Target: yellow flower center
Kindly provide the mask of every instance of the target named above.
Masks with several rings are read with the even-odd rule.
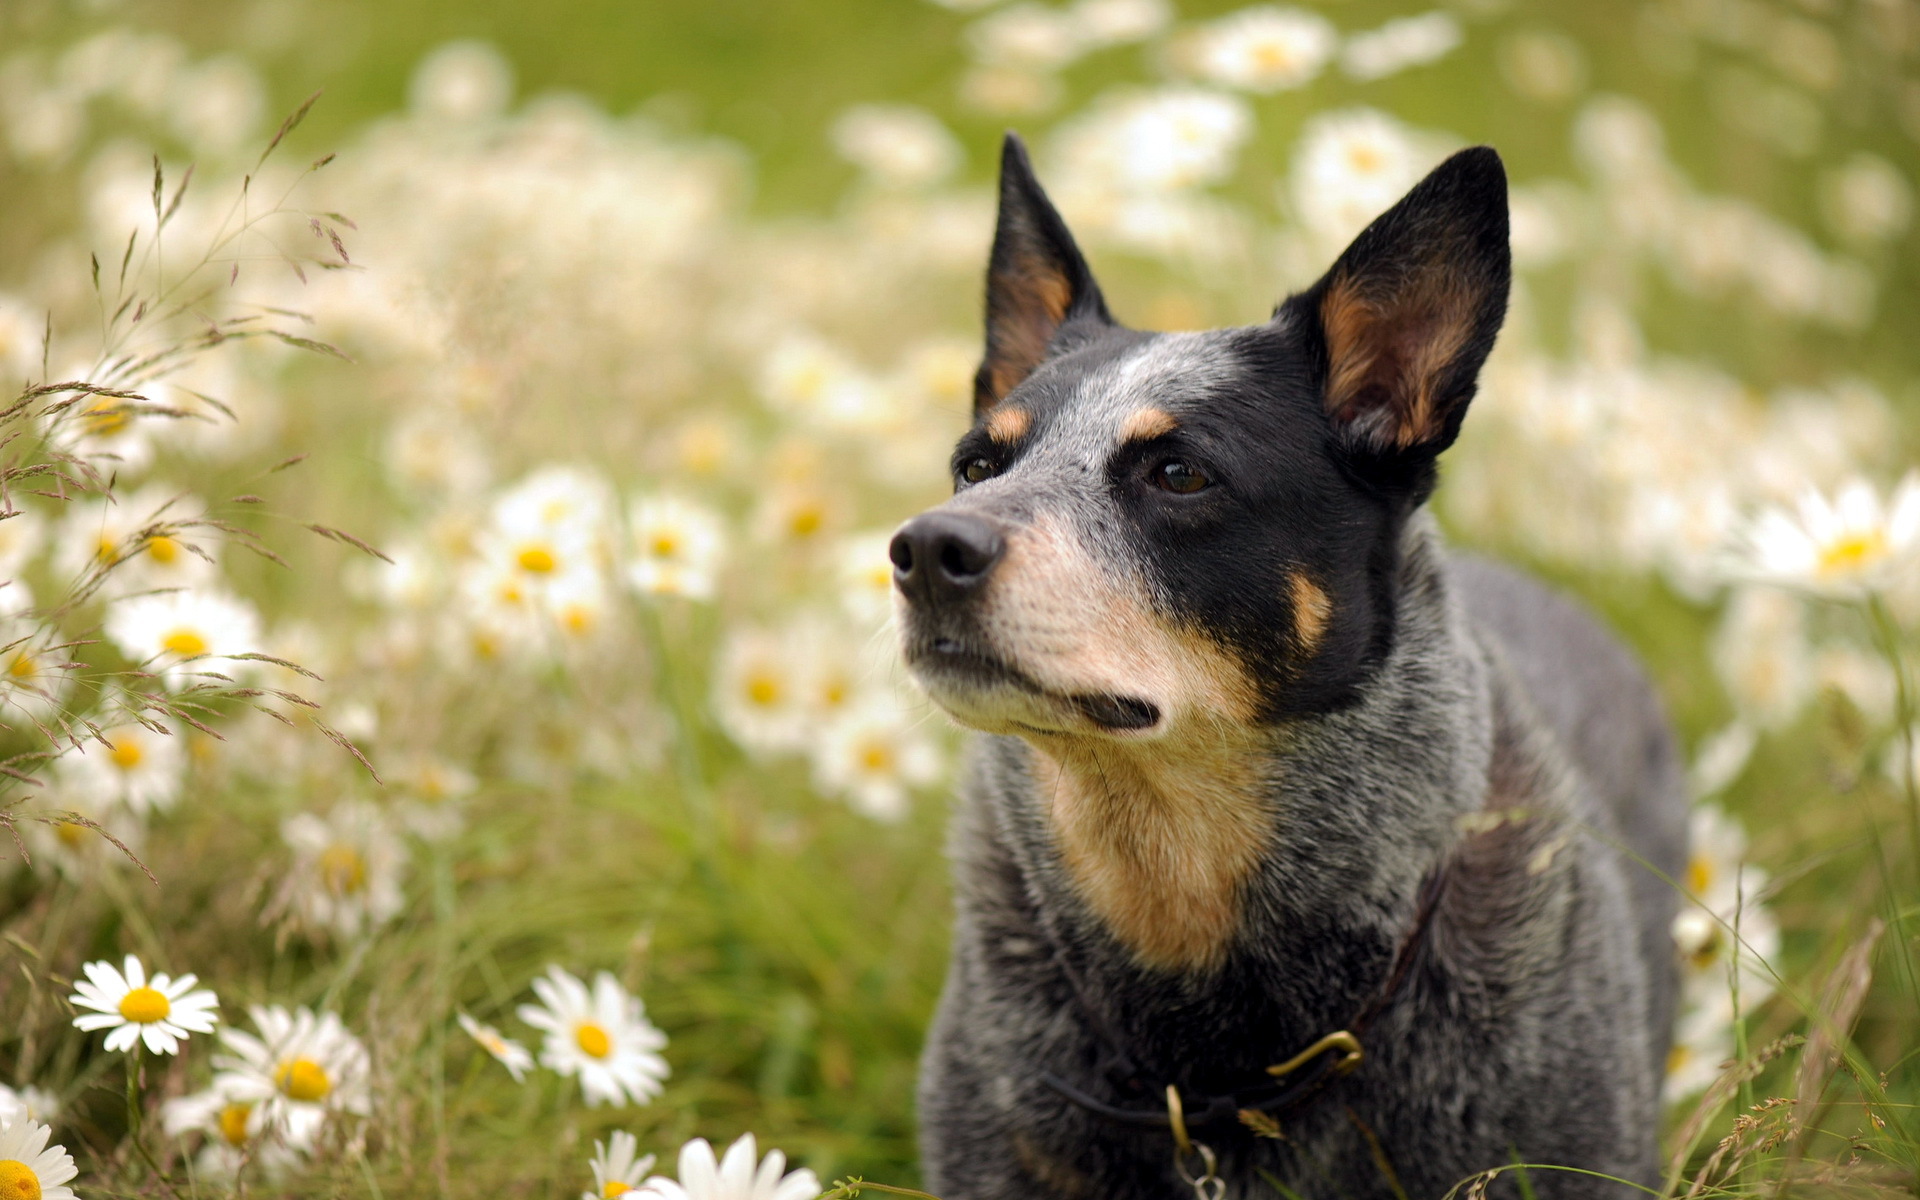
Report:
[[[604,1059],[611,1053],[612,1045],[611,1038],[603,1028],[592,1022],[580,1022],[575,1029],[575,1040],[580,1050],[594,1059]]]
[[[521,569],[533,574],[550,574],[556,569],[557,560],[552,550],[543,545],[531,545],[523,548],[518,552],[517,561]]]
[[[1379,171],[1384,166],[1384,157],[1377,147],[1362,144],[1351,147],[1348,152],[1349,163],[1355,171],[1362,174],[1371,174]]]
[[[590,631],[594,623],[594,610],[588,605],[573,604],[564,607],[560,615],[561,624],[569,633],[582,634]]]
[[[791,514],[788,521],[788,528],[791,535],[796,538],[807,538],[818,532],[825,523],[825,513],[819,505],[808,504],[795,509]]]
[[[601,1192],[605,1200],[609,1200],[632,1191],[632,1185],[617,1179],[606,1181]]]
[[[1876,528],[1846,534],[1819,548],[1818,569],[1822,575],[1839,575],[1859,571],[1885,556],[1888,546],[1885,534]]]
[[[1713,872],[1711,865],[1705,857],[1696,855],[1690,859],[1687,871],[1687,880],[1690,890],[1696,895],[1703,895],[1712,881]]]
[[[123,732],[109,750],[109,758],[114,766],[124,771],[132,771],[143,761],[144,753],[136,735]]]
[[[0,1161],[0,1200],[40,1200],[42,1189],[37,1175],[23,1162],[9,1159]]]
[[[163,565],[170,565],[177,561],[183,552],[179,543],[168,536],[156,536],[149,539],[146,545],[147,553],[152,560]]]
[[[1671,1075],[1691,1059],[1693,1052],[1689,1046],[1681,1043],[1676,1043],[1670,1048],[1667,1060],[1667,1073]]]
[[[874,744],[866,747],[863,751],[861,757],[862,766],[869,772],[881,772],[890,768],[893,761],[893,755],[890,749],[884,745]]]
[[[127,1021],[140,1024],[148,1024],[163,1020],[170,1014],[170,1002],[164,994],[152,987],[142,986],[129,991],[119,1004],[119,1012]]]
[[[102,402],[87,408],[81,418],[83,426],[88,434],[93,436],[110,437],[125,430],[132,420],[131,414],[124,406],[111,402]]]
[[[1271,41],[1259,45],[1254,52],[1255,61],[1265,71],[1280,71],[1292,67],[1296,60],[1292,47],[1283,42]]]
[[[763,707],[770,707],[779,703],[783,696],[784,690],[779,679],[770,674],[760,673],[749,677],[746,684],[746,692],[749,699],[753,704]]]
[[[54,833],[58,840],[64,845],[70,848],[77,848],[83,843],[88,832],[87,827],[68,821],[59,821],[54,826]]]
[[[356,894],[365,888],[367,869],[365,861],[356,848],[343,843],[333,843],[319,855],[318,866],[325,888],[336,896],[344,896]]]
[[[308,1058],[296,1058],[281,1064],[275,1074],[275,1084],[283,1094],[296,1101],[317,1102],[325,1098],[332,1089],[332,1082],[321,1065]]]
[[[662,558],[670,558],[676,556],[680,550],[680,540],[670,532],[662,531],[655,533],[651,540],[651,551],[654,556]]]
[[[102,535],[99,539],[96,546],[96,558],[102,565],[110,565],[117,562],[120,558],[118,541],[110,536]]]
[[[22,652],[14,657],[8,668],[8,673],[15,678],[22,679],[37,675],[39,671],[37,660],[30,653]]]
[[[842,679],[832,679],[823,684],[821,690],[821,703],[828,708],[839,708],[848,698],[851,690],[847,682]]]
[[[188,658],[206,654],[209,648],[208,642],[199,632],[190,628],[179,628],[167,634],[163,639],[162,644],[165,649],[184,658]]]
[[[221,1109],[217,1117],[217,1123],[220,1134],[227,1143],[235,1147],[244,1146],[248,1139],[248,1126],[252,1111],[252,1106],[244,1103],[230,1103]]]

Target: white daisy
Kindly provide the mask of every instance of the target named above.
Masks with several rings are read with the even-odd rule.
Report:
[[[657,1200],[811,1200],[823,1190],[817,1178],[809,1168],[783,1174],[786,1164],[785,1153],[775,1149],[759,1160],[754,1135],[748,1132],[737,1139],[717,1162],[711,1145],[704,1139],[695,1138],[684,1145],[678,1159],[678,1181],[656,1176],[648,1180],[640,1195]]]
[[[59,1110],[57,1098],[47,1091],[29,1085],[16,1089],[0,1084],[0,1129],[17,1122],[29,1120],[51,1125]]]
[[[834,123],[831,134],[835,149],[876,183],[887,187],[910,188],[934,185],[949,177],[961,164],[962,152],[958,142],[933,114],[917,107],[894,105],[859,105],[844,112]]]
[[[172,980],[166,973],[157,973],[149,980],[140,959],[130,954],[124,959],[124,971],[105,961],[89,962],[82,968],[88,979],[77,983],[69,1001],[76,1007],[92,1010],[73,1019],[73,1026],[84,1031],[110,1030],[105,1042],[107,1051],[123,1051],[142,1041],[151,1054],[175,1054],[188,1033],[211,1033],[216,1023],[217,998],[211,990],[192,990],[198,978],[191,973]]]
[[[1238,151],[1254,127],[1247,102],[1234,95],[1189,87],[1175,87],[1144,91],[1118,91],[1102,99],[1090,112],[1066,126],[1060,136],[1060,155],[1069,189],[1121,195],[1160,194],[1220,182],[1234,171]]]
[[[808,423],[821,423],[836,429],[861,430],[885,424],[894,413],[888,392],[846,354],[812,333],[800,331],[787,334],[776,341],[766,359],[760,374],[760,393],[775,413]]]
[[[478,781],[472,772],[431,754],[422,753],[402,759],[389,775],[390,783],[406,797],[401,806],[401,821],[412,833],[429,840],[442,840],[459,832],[464,823],[463,802],[478,788]]]
[[[152,423],[163,418],[153,410],[157,407],[140,399],[90,395],[79,396],[71,405],[55,416],[54,442],[62,449],[81,458],[96,459],[102,471],[129,475],[146,467],[153,458]]]
[[[179,737],[160,733],[144,725],[129,723],[103,729],[99,738],[85,740],[56,760],[55,773],[64,786],[102,803],[123,805],[136,814],[169,808],[179,795],[186,759]]]
[[[1264,94],[1302,86],[1318,75],[1334,54],[1339,41],[1336,29],[1323,17],[1306,9],[1257,6],[1222,17],[1205,28],[1194,51],[1194,64],[1203,77],[1216,84]]]
[[[260,1106],[263,1123],[293,1148],[309,1147],[330,1116],[343,1113],[366,1116],[371,1110],[368,1052],[332,1012],[315,1015],[310,1009],[256,1006],[248,1010],[259,1036],[228,1027],[220,1031],[221,1042],[230,1053],[214,1057],[215,1086],[230,1098]]]
[[[1444,11],[1436,11],[1391,20],[1375,30],[1351,37],[1341,55],[1342,68],[1349,77],[1364,82],[1381,79],[1411,67],[1433,63],[1461,45],[1465,35],[1458,19]]]
[[[1684,1012],[1676,1023],[1673,1040],[1669,1049],[1662,1091],[1663,1100],[1670,1104],[1702,1092],[1718,1078],[1728,1061],[1734,1057],[1736,1047],[1732,1023],[1725,1014],[1695,1006]]]
[[[596,974],[591,992],[583,982],[555,965],[531,984],[541,1004],[520,1006],[517,1013],[524,1022],[546,1032],[540,1063],[563,1075],[578,1076],[589,1107],[605,1102],[619,1106],[646,1101],[659,1094],[671,1068],[658,1052],[666,1046],[667,1037],[647,1020],[642,1000],[628,994],[608,971]]]
[[[516,1082],[523,1081],[526,1071],[534,1065],[533,1055],[519,1042],[505,1037],[494,1027],[478,1022],[463,1011],[456,1013],[457,1022],[465,1033],[491,1056],[505,1067]]]
[[[1831,597],[1859,597],[1883,584],[1893,569],[1910,560],[1920,536],[1920,473],[1907,474],[1885,504],[1871,483],[1858,477],[1845,483],[1831,499],[1812,489],[1804,493],[1793,510],[1775,507],[1762,511],[1748,526],[1732,563],[1732,573],[1802,588]]]
[[[635,501],[630,514],[632,556],[627,569],[627,580],[636,591],[648,595],[674,595],[705,600],[713,595],[715,571],[724,552],[724,527],[719,515],[705,507],[677,497],[659,496]]]
[[[232,1095],[230,1084],[217,1083],[206,1090],[165,1101],[160,1112],[166,1132],[177,1137],[196,1132],[205,1136],[194,1161],[195,1171],[202,1176],[231,1181],[247,1163],[258,1167],[272,1179],[298,1160],[297,1152],[276,1137],[267,1124],[267,1107],[257,1101]]]
[[[111,567],[138,552],[141,542],[135,535],[157,521],[194,515],[198,504],[167,485],[154,482],[130,493],[79,500],[69,504],[54,536],[51,556],[53,569],[63,577],[75,580],[91,570]]]
[[[1328,244],[1344,245],[1417,182],[1431,163],[1410,129],[1391,116],[1373,109],[1360,108],[1325,113],[1307,122],[1293,166],[1290,185],[1294,210],[1308,230]]]
[[[814,749],[813,760],[815,784],[825,794],[843,797],[868,816],[887,821],[899,820],[905,813],[909,790],[932,783],[939,774],[940,758],[934,743],[890,697],[867,701],[832,724]]]
[[[539,563],[541,549],[553,550],[554,545],[603,547],[606,524],[612,509],[611,491],[599,475],[579,467],[555,465],[531,473],[499,496],[490,510],[491,524],[501,536],[519,545],[515,556],[525,555],[533,561],[523,564],[531,573],[551,573],[557,568]]]
[[[213,583],[218,575],[218,544],[187,538],[183,530],[146,537],[114,576],[115,587],[124,592],[203,587]],[[170,512],[170,516],[178,518],[178,512]]]
[[[894,566],[889,555],[892,534],[887,530],[850,535],[843,540],[839,554],[839,595],[844,608],[861,625],[875,629],[886,623],[893,613],[893,580]]]
[[[27,727],[46,720],[59,711],[72,673],[73,659],[67,650],[52,648],[58,643],[50,633],[25,638],[0,651],[0,722]]]
[[[750,628],[733,632],[723,646],[713,687],[712,705],[723,729],[750,754],[798,749],[804,744],[809,726],[808,699],[801,664],[791,638],[767,630]]]
[[[205,659],[260,651],[261,633],[257,612],[246,602],[220,593],[187,591],[135,596],[112,603],[104,623],[107,636],[126,656],[159,674],[169,689],[177,690],[193,682],[200,673],[210,671],[232,674],[228,664],[208,664]]]
[[[1742,587],[1731,595],[1709,646],[1714,670],[1743,717],[1760,729],[1777,729],[1792,723],[1815,693],[1804,601],[1794,593],[1774,587]]]
[[[1068,12],[1047,7],[1037,3],[1025,2],[1012,5],[978,21],[968,29],[967,36],[976,57],[987,64],[1038,72],[1049,72],[1067,66],[1086,50],[1079,25]]]
[[[402,875],[408,851],[378,808],[364,802],[349,801],[337,805],[324,817],[302,812],[282,821],[282,836],[295,855],[283,889],[282,900],[310,930],[325,930],[340,938],[354,938],[391,920],[403,909]]]
[[[59,1145],[49,1146],[50,1128],[29,1119],[0,1127],[0,1195],[14,1200],[75,1200],[75,1193],[65,1184],[77,1174],[72,1157]]]
[[[31,820],[23,826],[36,866],[49,865],[73,880],[86,882],[99,867],[131,865],[128,855],[143,855],[146,827],[144,815],[112,801],[75,789],[67,789],[41,811],[46,820]],[[60,818],[69,813],[93,822],[92,826]]]
[[[1767,883],[1766,873],[1746,862],[1746,833],[1737,820],[1714,805],[1696,805],[1690,817],[1690,855],[1683,881],[1689,899],[1673,919],[1672,932],[1682,965],[1682,993],[1689,1004],[1730,1004],[1736,969],[1742,1009],[1761,1004],[1773,994],[1776,984],[1768,963],[1778,955],[1781,931],[1773,914],[1757,898]]]
[[[595,1183],[594,1190],[582,1193],[581,1200],[610,1200],[634,1191],[641,1186],[643,1178],[656,1162],[654,1154],[637,1158],[638,1143],[634,1135],[625,1131],[614,1131],[606,1143],[595,1142],[595,1154],[591,1162]]]
[[[1171,22],[1174,15],[1173,6],[1166,0],[1077,0],[1071,11],[1081,42],[1092,47],[1112,46],[1145,40],[1163,31]]]

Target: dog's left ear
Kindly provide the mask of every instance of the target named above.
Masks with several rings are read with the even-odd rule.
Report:
[[[1111,324],[1103,297],[1067,226],[1039,184],[1022,140],[1008,132],[1003,147],[997,224],[987,273],[986,350],[975,381],[975,415],[980,415],[998,403],[1046,358],[1063,326],[1081,317]]]
[[[1317,340],[1324,353],[1324,405],[1339,438],[1362,460],[1385,466],[1427,467],[1456,437],[1482,367],[1504,318],[1511,276],[1506,176],[1498,153],[1483,145],[1454,154],[1358,236],[1318,284],[1285,302],[1280,313]]]

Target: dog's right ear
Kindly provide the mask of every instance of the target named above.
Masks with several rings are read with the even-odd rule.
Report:
[[[1069,322],[1084,318],[1111,323],[1102,295],[1062,218],[1050,202],[1036,178],[1024,144],[1016,134],[1008,133],[1003,144],[997,225],[987,274],[986,351],[975,381],[975,416],[995,406],[1044,360],[1060,329]]]

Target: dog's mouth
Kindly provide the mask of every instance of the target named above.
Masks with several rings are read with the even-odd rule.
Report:
[[[1077,695],[1066,698],[1089,721],[1105,730],[1113,732],[1135,732],[1151,728],[1159,723],[1162,713],[1157,705],[1136,697],[1113,695]]]
[[[1052,734],[1093,731],[1117,735],[1140,734],[1161,724],[1163,709],[1147,699],[1123,694],[1062,692],[1048,687],[997,654],[958,638],[938,636],[911,640],[904,653],[908,663],[935,701],[964,723],[991,731]]]

